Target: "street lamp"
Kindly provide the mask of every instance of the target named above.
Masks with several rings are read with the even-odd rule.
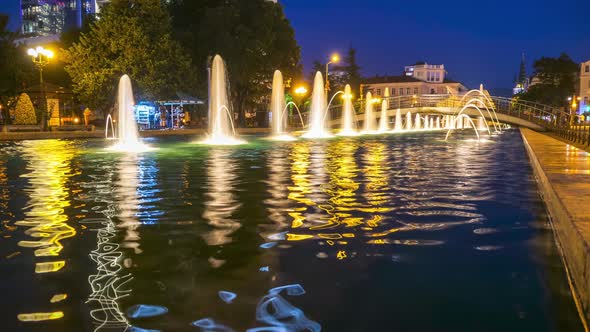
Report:
[[[340,60],[340,58],[338,54],[334,54],[330,59],[331,60],[327,63],[326,64],[326,73],[325,82],[326,80],[325,88],[326,98],[328,98],[328,93],[330,89],[329,85],[329,81],[328,77],[329,73],[329,65],[333,63],[338,63]]]
[[[43,76],[43,71],[44,67],[48,64],[49,60],[54,57],[53,51],[45,49],[41,46],[36,47],[28,49],[27,54],[32,57],[33,62],[39,70],[40,84],[41,91],[42,97],[42,104],[41,108],[42,116],[41,123],[42,121],[42,127],[44,131],[47,129],[47,115],[45,90]]]

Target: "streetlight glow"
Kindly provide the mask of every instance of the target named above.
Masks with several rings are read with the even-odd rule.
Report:
[[[299,87],[295,90],[295,92],[298,96],[299,95],[304,95],[309,91],[303,86],[301,86]]]
[[[331,62],[335,63],[339,62],[340,58],[338,54],[334,54],[333,56],[332,54],[331,61]]]

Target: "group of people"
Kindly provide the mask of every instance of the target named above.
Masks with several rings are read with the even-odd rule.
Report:
[[[188,112],[184,112],[181,107],[175,107],[170,110],[165,107],[159,107],[155,112],[153,116],[150,120],[153,129],[170,128],[180,128],[190,121],[189,114]]]

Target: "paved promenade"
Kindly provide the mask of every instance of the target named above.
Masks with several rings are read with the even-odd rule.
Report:
[[[558,240],[563,250],[564,257],[575,289],[578,296],[578,303],[586,319],[586,322],[590,321],[590,153],[551,137],[526,129],[520,129],[536,175],[539,188],[551,216],[554,229]]]

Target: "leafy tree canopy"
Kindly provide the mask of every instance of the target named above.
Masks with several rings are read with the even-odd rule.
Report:
[[[9,102],[32,81],[35,79],[35,71],[31,60],[26,54],[26,47],[23,45],[15,45],[14,41],[18,38],[18,34],[8,31],[7,28],[8,19],[0,17],[0,74],[0,104],[2,104],[4,110],[11,106]]]
[[[194,63],[198,65],[198,77],[200,96],[207,96],[207,74],[206,67],[209,60],[215,54],[221,55],[227,64],[231,89],[232,106],[238,111],[241,125],[245,122],[244,115],[247,108],[261,108],[266,106],[271,87],[274,70],[278,69],[282,71],[285,81],[292,79],[300,74],[300,49],[295,39],[294,31],[284,14],[281,5],[263,0],[173,0],[170,5],[175,35],[182,44],[187,47]]]
[[[79,94],[81,101],[91,108],[104,110],[113,104],[118,80],[124,74],[128,74],[133,79],[135,96],[148,99],[168,98],[175,97],[177,92],[186,90],[194,76],[190,59],[179,44],[171,38],[171,22],[169,14],[162,4],[160,0],[112,0],[102,8],[100,18],[90,25],[89,32],[82,32],[80,38],[66,51],[67,61],[66,70],[72,78],[74,91]]]
[[[573,61],[567,54],[562,53],[558,58],[543,57],[534,63],[535,76],[540,82],[531,86],[527,92],[521,94],[519,97],[525,100],[535,101],[541,103],[559,107],[567,105],[567,97],[572,96],[575,92],[576,80],[578,69],[578,64]]]

